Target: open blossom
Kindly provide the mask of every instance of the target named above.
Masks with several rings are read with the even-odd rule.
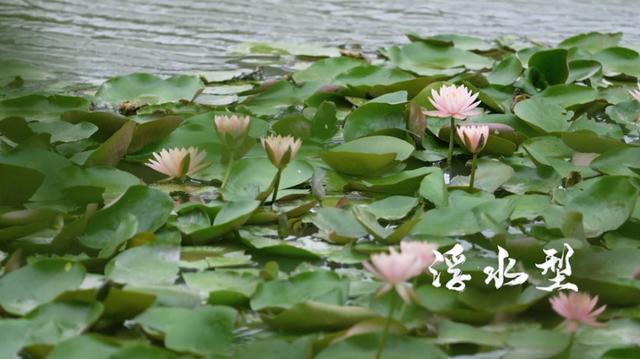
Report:
[[[201,170],[209,165],[209,163],[202,163],[206,155],[205,151],[200,151],[195,147],[189,147],[188,149],[180,148],[164,149],[158,152],[154,152],[153,155],[154,159],[150,159],[145,165],[159,172],[169,176],[169,179],[177,178],[181,178],[187,175],[190,175]],[[184,161],[188,158],[189,162],[187,167]]]
[[[439,92],[434,89],[431,93],[431,97],[429,100],[437,111],[425,111],[425,115],[436,117],[452,117],[459,120],[463,120],[470,116],[479,115],[482,111],[477,108],[481,101],[476,101],[479,93],[473,93],[463,85],[458,86],[454,85],[445,85],[440,88]]]
[[[273,165],[282,170],[290,161],[294,159],[301,146],[302,141],[291,136],[276,136],[272,135],[261,139],[262,144],[270,159]]]
[[[223,141],[225,140],[225,135],[229,135],[234,138],[239,138],[243,137],[247,134],[249,129],[250,121],[249,117],[242,117],[235,115],[230,116],[232,117],[219,115],[214,117],[214,124],[218,133],[218,134]]]
[[[438,249],[438,245],[421,241],[402,241],[400,244],[401,253],[414,255],[421,264],[422,271],[425,271],[428,267],[432,265],[435,260],[435,256],[434,251]]]
[[[489,134],[489,127],[485,125],[463,125],[456,128],[459,137],[465,146],[472,154],[476,154],[482,151],[486,144]]]
[[[592,298],[588,293],[580,293],[572,292],[568,294],[562,293],[555,297],[549,299],[553,310],[566,319],[563,324],[568,332],[575,332],[579,324],[584,324],[595,327],[603,326],[603,324],[597,322],[597,317],[606,309],[606,304],[595,310],[598,299],[598,295]]]
[[[638,84],[638,89],[632,90],[629,91],[630,95],[637,101],[640,102],[640,84]]]
[[[423,262],[415,255],[411,253],[401,252],[397,252],[394,248],[390,248],[390,253],[375,254],[371,256],[371,263],[364,261],[363,266],[376,277],[385,282],[384,286],[378,291],[378,295],[383,294],[394,288],[399,296],[407,303],[411,302],[410,288],[406,282],[413,277],[417,276],[423,272]]]

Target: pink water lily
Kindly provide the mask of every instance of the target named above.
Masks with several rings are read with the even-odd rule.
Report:
[[[291,136],[276,136],[272,135],[261,139],[262,144],[270,159],[273,165],[282,170],[290,161],[294,159],[301,146],[302,141]]]
[[[489,134],[489,127],[485,125],[463,125],[457,127],[457,133],[460,139],[465,146],[472,154],[476,154],[482,151],[486,144]]]
[[[394,248],[390,248],[390,253],[375,254],[371,256],[371,262],[364,262],[363,266],[376,277],[385,283],[383,287],[376,294],[381,295],[393,289],[395,289],[399,296],[407,303],[411,303],[411,290],[407,283],[407,281],[423,272],[423,263],[415,254],[403,252],[397,252]]]
[[[188,175],[191,175],[203,169],[209,165],[209,163],[203,163],[206,153],[197,149],[196,147],[189,147],[188,149],[180,148],[164,149],[158,152],[154,152],[153,155],[154,159],[150,159],[145,165],[169,177],[168,179],[178,178],[182,178]],[[187,167],[185,161],[188,156],[189,162]]]
[[[592,297],[586,293],[572,292],[568,294],[561,293],[557,296],[549,299],[553,310],[560,315],[565,318],[563,325],[568,332],[575,332],[580,324],[583,324],[595,327],[602,327],[604,324],[597,322],[597,318],[606,308],[606,304],[596,309],[595,308],[598,301],[598,296]]]
[[[630,90],[629,92],[632,97],[637,101],[640,102],[640,84],[638,84],[638,89]]]
[[[463,85],[458,86],[454,85],[445,85],[440,88],[439,92],[434,89],[431,92],[431,97],[429,100],[436,110],[434,111],[424,111],[426,115],[434,117],[452,117],[459,120],[463,120],[471,116],[479,115],[483,112],[477,108],[481,101],[475,101],[478,97],[478,93],[474,93],[468,89]]]
[[[250,122],[249,116],[243,117],[235,115],[229,116],[219,115],[214,117],[214,124],[219,135],[223,140],[225,135],[229,135],[234,138],[238,138],[243,137],[248,133]]]
[[[414,255],[420,263],[422,268],[421,272],[425,271],[428,267],[432,265],[435,259],[434,251],[438,249],[438,245],[421,241],[405,241],[400,242],[401,253]]]

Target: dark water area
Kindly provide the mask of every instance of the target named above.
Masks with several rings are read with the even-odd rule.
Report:
[[[273,0],[259,1],[237,0],[210,1],[182,0],[93,0],[0,0],[0,57],[35,64],[55,73],[63,80],[98,82],[110,76],[135,72],[150,72],[158,74],[193,73],[201,71],[233,68],[238,66],[230,52],[232,46],[249,41],[271,41],[333,45],[358,44],[369,52],[386,45],[407,42],[404,33],[411,32],[428,35],[442,33],[459,33],[494,39],[500,35],[517,34],[545,42],[554,43],[572,34],[589,31],[624,32],[624,43],[635,48],[640,47],[640,0],[463,0],[395,1],[333,0],[317,1],[303,0],[291,1]]]

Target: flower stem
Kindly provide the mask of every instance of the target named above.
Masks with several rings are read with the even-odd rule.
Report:
[[[454,143],[455,133],[454,135],[455,129],[455,121],[453,117],[450,117],[450,128],[449,145],[447,163],[448,168],[449,166],[449,173],[451,173],[452,165],[452,160]]]
[[[274,186],[272,198],[272,207],[275,206],[276,201],[277,197],[277,194],[281,178],[282,170],[280,169],[278,169],[276,176],[275,184]]]
[[[405,302],[403,302],[403,303],[400,310],[399,317],[401,321],[408,306],[409,305]],[[418,277],[417,276],[412,280],[411,285],[413,289],[417,288],[418,281]]]
[[[471,173],[470,178],[469,189],[472,190],[474,189],[475,175],[477,167],[477,154],[473,154],[472,163]]]
[[[220,190],[223,190],[225,187],[228,181],[234,162],[234,158],[233,153],[227,164],[227,165],[225,173],[222,184],[220,188]]]
[[[395,294],[391,299],[388,316],[385,325],[382,337],[376,354],[375,359],[380,359],[384,350],[389,330],[393,316],[393,313],[395,309],[397,300]]]

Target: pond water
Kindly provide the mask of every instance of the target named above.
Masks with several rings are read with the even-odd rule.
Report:
[[[394,1],[334,0],[315,1],[309,0],[219,0],[213,1],[191,0],[93,0],[0,0],[0,57],[29,62],[56,72],[61,78],[71,81],[97,81],[115,75],[141,71],[162,74],[187,73],[236,67],[228,51],[233,45],[247,41],[309,42],[332,45],[360,44],[367,50],[405,41],[404,32],[416,32],[422,34],[451,33],[468,34],[490,39],[507,34],[525,35],[542,41],[554,42],[574,33],[590,31],[621,31],[625,33],[625,43],[640,44],[640,0],[398,0]]]

